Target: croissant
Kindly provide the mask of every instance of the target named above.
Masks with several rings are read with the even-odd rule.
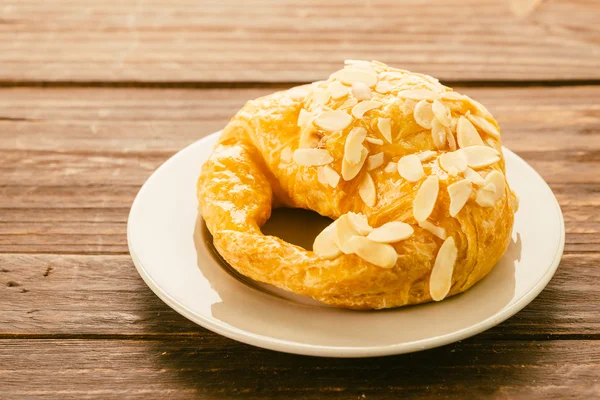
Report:
[[[203,166],[197,188],[200,212],[213,238],[215,248],[232,267],[245,276],[331,305],[354,309],[381,309],[441,300],[466,290],[487,275],[506,250],[510,240],[517,199],[507,183],[498,124],[482,104],[443,85],[432,77],[389,67],[382,63],[351,60],[325,80],[279,92],[247,102],[223,130],[210,158]],[[273,206],[309,209],[334,220],[316,238],[312,249],[305,249],[261,233],[261,226],[269,219]]]

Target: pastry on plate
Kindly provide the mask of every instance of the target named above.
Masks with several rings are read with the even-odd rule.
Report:
[[[215,248],[232,267],[247,277],[336,306],[357,309],[380,309],[440,300],[468,289],[490,272],[506,250],[510,240],[517,200],[507,183],[498,124],[482,104],[441,84],[433,77],[389,67],[383,63],[349,60],[344,68],[330,75],[329,79],[279,92],[247,102],[224,129],[210,159],[202,168],[197,191],[201,214],[213,236]],[[332,223],[317,236],[312,249],[305,249],[261,233],[261,227],[269,218],[273,207],[307,208],[332,219]]]

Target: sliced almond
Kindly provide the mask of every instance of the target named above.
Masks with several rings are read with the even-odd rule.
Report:
[[[466,179],[479,186],[481,186],[484,184],[484,180],[482,176],[471,168],[467,168],[464,172],[465,179]]]
[[[425,162],[431,160],[437,153],[433,151],[429,150],[427,150],[417,154],[416,155],[419,159],[421,162]]]
[[[317,148],[320,140],[320,137],[317,130],[312,123],[308,123],[300,128],[299,148]]]
[[[359,163],[355,164],[351,164],[344,158],[342,161],[342,178],[346,181],[352,180],[359,173],[367,158],[368,154],[368,150],[363,146],[361,150],[361,157]]]
[[[376,203],[377,199],[376,188],[373,180],[370,174],[366,173],[364,177],[359,186],[359,195],[365,204],[370,207],[374,207]]]
[[[500,133],[496,126],[483,117],[477,116],[470,113],[467,117],[473,124],[483,131],[492,136],[498,138],[500,137]]]
[[[327,180],[325,176],[324,170],[324,166],[319,166],[317,169],[317,178],[320,183],[324,185],[326,185],[328,184]]]
[[[420,100],[416,105],[413,114],[415,121],[422,127],[426,129],[431,129],[433,120],[435,116],[433,112],[431,103],[426,100]]]
[[[467,168],[467,159],[462,149],[457,151],[444,153],[439,158],[440,166],[451,175],[456,175],[461,172],[465,171]]]
[[[379,267],[388,269],[393,268],[397,261],[398,256],[393,246],[386,244],[378,243],[361,236],[353,236],[349,242],[349,247],[352,248],[354,254],[355,254],[364,260]]]
[[[447,127],[451,127],[451,119],[452,121],[451,113],[448,107],[445,106],[442,102],[438,100],[434,100],[432,105],[432,109],[435,116],[440,123]]]
[[[422,178],[425,174],[420,159],[416,155],[412,154],[402,157],[398,162],[398,171],[401,176],[405,179],[410,182],[415,182]]]
[[[294,162],[299,165],[304,166],[316,166],[325,165],[330,163],[334,160],[330,153],[326,150],[322,149],[297,149],[293,155]]]
[[[450,199],[450,203],[449,212],[452,217],[456,217],[456,216],[462,209],[468,200],[472,192],[472,183],[468,180],[464,179],[448,186],[447,188]]]
[[[301,109],[298,118],[297,125],[299,126],[303,126],[309,123],[311,123],[315,116],[315,114],[304,109]]]
[[[384,80],[380,80],[379,82],[378,80],[376,87],[375,86],[375,91],[381,94],[385,94],[391,91],[393,86],[392,85],[389,81]]]
[[[333,259],[337,257],[343,253],[339,248],[336,242],[336,221],[335,221],[324,229],[315,239],[313,246],[313,251],[320,257],[326,259]]]
[[[448,142],[449,147],[451,151],[456,151],[458,147],[457,146],[455,138],[453,133],[451,129],[447,129],[446,132],[446,138]]]
[[[469,167],[474,168],[479,168],[487,166],[499,161],[500,159],[500,153],[496,150],[492,148],[485,146],[473,146],[462,149],[467,159],[467,163]]]
[[[437,237],[443,240],[446,239],[446,230],[443,228],[438,226],[426,220],[418,222],[418,225],[422,228],[428,231]]]
[[[348,92],[348,88],[339,82],[335,81],[327,89],[333,99],[338,99],[347,95],[349,91]]]
[[[327,165],[323,167],[323,172],[325,180],[329,186],[333,187],[331,188],[336,188],[339,183],[340,179],[340,175],[332,168]]]
[[[458,121],[457,128],[457,134],[458,144],[460,148],[465,148],[471,146],[479,146],[484,144],[479,134],[471,122],[465,117],[461,116]]]
[[[415,100],[434,100],[439,98],[438,94],[432,91],[428,90],[416,89],[418,90],[406,90],[398,92],[397,97],[401,98],[405,98]]]
[[[366,140],[368,142],[377,145],[382,145],[385,143],[382,140],[377,138],[367,137]]]
[[[397,162],[389,162],[384,169],[384,171],[388,173],[392,173],[396,171],[397,171]]]
[[[413,201],[413,215],[417,221],[425,221],[431,214],[437,200],[439,189],[439,179],[436,175],[431,175],[421,185]]]
[[[373,109],[375,109],[379,108],[382,104],[381,102],[369,100],[365,100],[367,101],[362,101],[355,105],[352,109],[352,114],[354,117],[359,119],[363,117],[365,113]]]
[[[361,235],[367,235],[373,231],[373,228],[369,225],[367,217],[363,214],[350,212],[347,214],[350,222],[355,230]]]
[[[368,164],[368,170],[370,171],[380,167],[384,162],[384,154],[385,153],[381,152],[369,157],[367,162]]]
[[[311,99],[313,104],[315,108],[321,108],[328,102],[331,97],[331,94],[327,91],[323,89],[319,88],[319,89],[313,91]]]
[[[462,101],[467,99],[467,97],[463,95],[456,92],[450,91],[452,92],[445,92],[441,94],[441,98],[443,99],[450,100],[458,101]]]
[[[357,104],[358,102],[358,100],[354,98],[349,98],[338,108],[341,109],[347,109],[351,108]]]
[[[414,231],[411,225],[398,221],[393,221],[385,224],[379,227],[374,229],[371,233],[368,234],[367,238],[373,241],[380,243],[393,243],[401,241],[407,239],[413,235]]]
[[[365,84],[370,87],[376,86],[377,80],[377,75],[373,72],[363,69],[345,68],[334,73],[334,77],[341,81],[343,83],[347,85],[351,85],[356,82],[361,82]]]
[[[349,241],[353,236],[360,235],[353,226],[350,221],[350,217],[346,214],[344,214],[337,219],[335,225],[335,241],[339,249],[345,254],[352,254],[354,249],[350,246]]]
[[[352,164],[356,164],[360,163],[362,150],[364,148],[362,144],[366,138],[367,132],[364,128],[360,127],[356,127],[351,130],[346,139],[344,149],[344,159]]]
[[[477,191],[476,202],[483,207],[493,207],[498,199],[499,199],[504,195],[506,187],[506,183],[504,175],[501,172],[494,170],[486,176],[483,187]]]
[[[372,96],[372,94],[371,90],[369,86],[362,82],[356,82],[352,84],[352,86],[351,90],[354,97],[358,100],[370,100]]]
[[[434,144],[437,149],[442,149],[446,146],[447,134],[447,128],[435,117],[432,122],[431,132],[432,140]]]
[[[475,109],[477,113],[485,117],[492,117],[491,113],[487,110],[487,108],[480,103],[473,99],[467,96],[465,96],[471,104]]]
[[[314,121],[315,125],[324,130],[331,132],[342,130],[349,126],[352,121],[352,117],[344,111],[338,110],[322,112]]]
[[[388,142],[388,143],[392,143],[391,122],[389,118],[379,118],[377,122],[377,125],[379,130],[382,135]]]
[[[454,265],[457,259],[458,251],[453,237],[448,237],[444,242],[439,250],[431,273],[429,289],[431,297],[435,301],[441,301],[447,296],[451,288]]]
[[[292,100],[297,101],[301,101],[305,99],[310,93],[310,85],[302,85],[289,89],[288,94]]]

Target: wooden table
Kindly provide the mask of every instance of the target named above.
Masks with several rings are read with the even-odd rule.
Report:
[[[386,398],[597,398],[600,394],[600,59],[599,1],[593,0],[444,0],[304,1],[100,0],[1,0],[0,15],[0,398],[247,398],[359,399]],[[378,59],[399,67],[432,74],[488,106],[502,126],[504,143],[534,166],[553,188],[564,213],[567,235],[564,259],[549,286],[531,305],[506,322],[471,339],[429,351],[387,358],[344,360],[287,355],[243,345],[200,328],[172,311],[149,290],[135,271],[126,246],[126,218],[135,193],[154,169],[182,147],[222,127],[246,100],[298,83],[324,78],[347,58]]]

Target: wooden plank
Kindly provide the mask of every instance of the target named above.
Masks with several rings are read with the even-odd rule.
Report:
[[[41,254],[0,254],[0,337],[19,337],[35,335],[144,335],[149,337],[169,335],[206,336],[206,331],[178,315],[154,295],[138,275],[128,255],[95,256]],[[502,324],[482,334],[481,338],[568,337],[579,335],[586,337],[600,337],[600,293],[597,289],[600,272],[597,266],[600,261],[600,253],[566,254],[555,276],[541,295],[522,311]]]
[[[483,0],[413,0],[400,3],[393,0],[347,0],[319,1],[281,0],[200,2],[193,0],[156,1],[86,0],[71,2],[60,0],[4,0],[0,13],[0,80],[7,82],[283,82],[312,81],[324,78],[348,58],[377,59],[399,67],[429,74],[450,81],[510,80],[515,81],[560,80],[600,80],[597,15],[600,11],[600,5],[594,0],[526,1]],[[538,5],[527,12],[527,3]]]
[[[296,356],[257,349],[211,334],[202,338],[160,341],[56,340],[0,340],[0,374],[3,378],[2,393],[8,398],[59,398],[63,399],[102,398],[200,398],[207,399],[239,398],[248,399],[282,398],[323,399],[422,398],[435,399],[460,398],[575,398],[596,398],[600,393],[600,349],[595,341],[555,341],[533,342],[506,341],[482,342],[471,340],[419,353],[391,357],[349,360]]]

